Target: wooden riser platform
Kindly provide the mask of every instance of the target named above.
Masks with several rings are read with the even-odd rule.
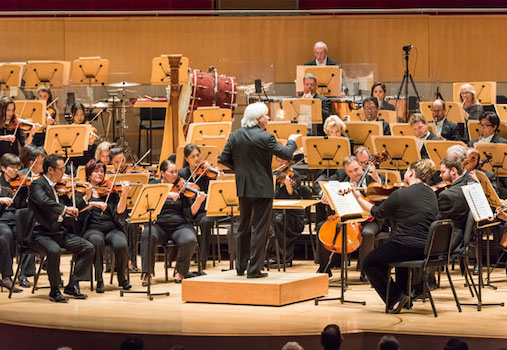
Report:
[[[220,273],[184,280],[182,284],[182,300],[188,302],[194,302],[274,306],[281,306],[310,299],[328,294],[328,274],[285,272],[270,272],[266,278],[248,279],[244,276],[237,276],[236,271],[232,270]]]

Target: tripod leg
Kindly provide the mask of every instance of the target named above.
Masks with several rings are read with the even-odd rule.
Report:
[[[410,82],[413,88],[417,98],[417,101],[420,102],[420,98],[415,84],[413,78],[411,74],[409,74],[409,76]]]

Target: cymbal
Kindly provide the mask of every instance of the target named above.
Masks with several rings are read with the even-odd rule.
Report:
[[[113,87],[118,87],[120,88],[125,87],[129,87],[138,86],[141,84],[137,83],[131,83],[123,81],[122,82],[116,83],[108,84],[108,86]]]

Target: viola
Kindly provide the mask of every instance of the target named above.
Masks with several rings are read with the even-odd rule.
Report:
[[[406,187],[406,184],[402,183],[396,183],[392,185],[376,183],[370,183],[367,187],[366,191],[366,195],[370,200],[375,201],[380,201],[385,199],[396,190],[403,187]]]
[[[184,178],[179,178],[179,180],[175,183],[174,183],[172,189],[171,187],[171,192],[177,193],[181,193],[185,196],[189,198],[192,198],[196,197],[199,193],[199,186],[195,184],[190,182],[186,182],[186,184]]]
[[[448,189],[448,188],[451,184],[451,182],[447,181],[443,181],[435,185],[429,187],[431,187],[431,188],[437,195],[444,190]]]

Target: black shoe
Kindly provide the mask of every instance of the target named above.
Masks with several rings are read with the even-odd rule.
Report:
[[[391,314],[399,314],[402,308],[406,306],[407,305],[409,301],[409,297],[405,295],[401,295],[399,299],[393,304],[393,306],[397,304],[398,304],[395,309],[394,307],[389,308],[388,313]]]
[[[244,276],[244,271],[241,271],[237,270],[237,276]]]
[[[68,302],[68,298],[67,298],[61,294],[61,292],[57,289],[50,292],[49,297],[50,301],[52,301],[58,303],[66,303]]]
[[[104,294],[104,282],[102,281],[97,281],[96,289],[96,293],[102,294],[103,292]]]
[[[78,285],[76,284],[70,284],[65,287],[64,292],[65,294],[70,295],[76,299],[86,299],[87,297],[87,295],[80,292],[80,289]]]
[[[474,266],[473,275],[475,276],[479,275],[479,269],[478,265],[476,265]]]
[[[369,280],[366,275],[362,272],[361,271],[360,277],[360,281],[364,283],[369,283]]]
[[[247,278],[249,279],[258,278],[263,278],[268,276],[268,273],[264,272],[257,272],[259,273],[247,274]]]
[[[21,278],[23,279],[19,279],[19,283],[20,287],[25,288],[30,288],[30,283],[27,278]]]
[[[182,279],[174,279],[174,283],[177,284],[181,284],[182,283]]]
[[[0,287],[6,288],[6,289],[10,291],[12,288],[12,293],[19,293],[23,291],[23,290],[16,287],[15,287],[13,282],[11,278],[9,277],[3,278],[5,279],[0,280]]]
[[[128,280],[124,280],[121,282],[119,282],[119,286],[124,290],[130,290],[132,286],[131,285]]]

